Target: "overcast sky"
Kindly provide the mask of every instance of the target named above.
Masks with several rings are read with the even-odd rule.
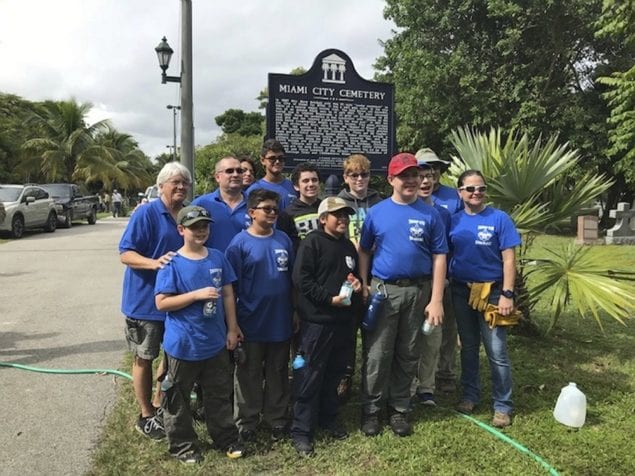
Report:
[[[118,130],[133,135],[144,152],[152,157],[167,150],[166,145],[172,143],[172,112],[165,107],[169,104],[180,105],[178,83],[161,84],[158,63],[154,49],[164,34],[175,51],[168,74],[179,75],[180,53],[180,0],[0,0],[0,91],[17,95],[30,100],[63,100],[73,97],[81,102],[91,102],[94,106],[90,121],[109,118]],[[193,0],[193,72],[195,145],[208,145],[220,132],[213,119],[230,107],[254,112],[259,107],[255,97],[267,84],[267,73],[287,73],[299,66],[309,69],[318,53],[329,48],[336,48],[348,53],[361,77],[372,79],[374,62],[383,52],[380,42],[390,38],[393,24],[383,19],[384,2],[379,0]]]

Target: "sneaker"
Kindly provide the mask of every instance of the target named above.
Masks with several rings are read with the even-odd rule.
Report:
[[[174,457],[184,464],[200,464],[203,458],[200,452],[195,450],[191,450],[184,453],[178,455],[174,455]]]
[[[503,428],[507,427],[511,425],[511,414],[503,412],[495,411],[494,416],[492,420],[492,426],[499,428]]]
[[[381,430],[379,421],[379,417],[376,413],[374,414],[362,414],[362,420],[360,428],[363,434],[370,437],[379,435]]]
[[[156,422],[162,427],[164,428],[164,409],[161,407],[155,407],[155,413],[154,417]]]
[[[313,454],[314,450],[312,443],[307,440],[303,439],[293,439],[293,446],[300,456],[307,457],[311,456]]]
[[[456,410],[461,413],[468,414],[472,414],[473,411],[476,406],[473,402],[467,400],[463,400],[456,406]]]
[[[135,426],[135,429],[140,433],[145,436],[155,440],[160,440],[166,437],[165,432],[162,424],[153,416],[151,417],[140,417]]]
[[[328,425],[324,427],[325,432],[332,438],[336,440],[342,440],[348,438],[348,433],[341,423],[336,420]]]
[[[285,438],[287,433],[286,428],[283,426],[276,426],[271,428],[271,439],[275,442],[279,441]]]
[[[227,448],[226,452],[226,456],[231,459],[235,459],[240,458],[244,456],[245,450],[241,442],[235,442]]]
[[[412,428],[408,421],[405,413],[395,411],[395,412],[391,414],[389,421],[390,426],[394,434],[398,436],[403,437],[410,435],[412,432]]]
[[[256,437],[256,435],[255,431],[247,429],[244,429],[239,432],[240,437],[243,442],[251,442],[255,441]]]
[[[431,393],[423,392],[425,393],[417,393],[417,396],[421,404],[428,406],[434,407],[436,406],[436,402],[433,394]]]

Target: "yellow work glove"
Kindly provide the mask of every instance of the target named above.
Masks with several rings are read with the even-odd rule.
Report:
[[[491,291],[491,288],[494,282],[489,282],[479,283],[476,282],[467,284],[471,287],[469,298],[468,301],[468,305],[473,309],[483,312],[487,308],[489,296]]]
[[[522,312],[515,308],[510,315],[506,316],[502,316],[498,311],[498,306],[488,304],[483,314],[486,321],[491,329],[497,326],[512,326],[517,325],[522,317]]]

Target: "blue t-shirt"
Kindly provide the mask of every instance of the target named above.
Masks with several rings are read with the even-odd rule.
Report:
[[[226,345],[226,326],[223,299],[219,297],[216,301],[216,310],[214,315],[209,317],[205,316],[203,310],[206,301],[197,301],[186,307],[175,311],[168,311],[166,315],[163,348],[169,355],[181,360],[198,361],[215,357]],[[196,260],[177,254],[170,263],[158,272],[155,288],[155,294],[182,294],[202,288],[212,286],[219,288],[235,281],[236,277],[231,266],[220,251],[208,248],[208,257]]]
[[[464,205],[456,189],[441,184],[437,190],[432,192],[433,201],[449,211],[451,215],[463,209]]]
[[[183,238],[179,235],[175,221],[160,199],[138,208],[131,217],[119,243],[119,253],[134,251],[147,258],[156,259],[170,251],[175,251],[183,246]],[[126,267],[123,284],[121,311],[125,316],[138,319],[163,321],[166,313],[156,310],[154,296],[154,288],[157,272],[153,270],[142,270]]]
[[[392,280],[406,278],[417,278],[432,275],[432,254],[446,254],[448,250],[445,230],[439,212],[419,199],[411,204],[399,204],[388,198],[369,209],[362,228],[360,247],[369,252],[375,247],[372,265],[372,275],[383,280]]]
[[[450,239],[452,250],[452,256],[450,261],[449,274],[452,278],[462,282],[502,282],[503,276],[503,268],[502,251],[517,246],[521,244],[521,238],[511,219],[505,212],[488,206],[482,211],[475,215],[469,215],[464,210],[453,215],[450,233]]]
[[[280,201],[277,207],[281,210],[286,209],[298,195],[291,181],[285,178],[282,182],[275,184],[267,181],[262,178],[254,183],[246,190],[245,195],[247,198],[253,190],[262,188],[277,192],[280,196]]]
[[[441,205],[437,203],[433,203],[433,207],[437,210],[441,218],[444,227],[446,239],[449,246],[449,235],[451,224],[451,213],[446,208]]]
[[[247,210],[247,203],[245,199],[232,210],[222,199],[220,195],[220,190],[198,197],[191,204],[205,208],[211,215],[214,221],[211,225],[211,230],[210,235],[206,243],[207,247],[214,248],[224,252],[230,242],[236,234],[245,229],[251,224],[251,219]]]
[[[291,278],[293,266],[293,249],[291,241],[285,233],[275,229],[273,235],[266,237],[253,236],[246,231],[240,232],[232,241],[226,251],[226,256],[236,273],[237,277],[236,291],[237,297],[237,313],[239,325],[247,341],[260,342],[281,342],[288,339],[292,332],[292,291]]]

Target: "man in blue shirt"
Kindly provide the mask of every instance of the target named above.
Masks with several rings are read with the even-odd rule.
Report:
[[[154,416],[159,403],[159,390],[152,403],[152,362],[159,355],[164,329],[165,314],[156,308],[154,300],[154,289],[157,271],[169,263],[177,250],[183,245],[183,240],[177,231],[176,222],[177,213],[181,210],[191,183],[191,175],[188,169],[179,163],[171,162],[164,166],[157,176],[157,184],[160,195],[159,199],[142,206],[132,215],[119,244],[120,261],[127,266],[124,275],[121,310],[126,317],[126,337],[129,349],[133,354],[133,364],[132,373],[134,393],[141,412],[135,428],[142,434],[153,439],[162,439],[165,435],[161,419]]]
[[[363,333],[365,354],[362,370],[362,432],[369,437],[380,433],[379,412],[386,403],[389,408],[391,429],[399,436],[408,436],[413,431],[406,416],[410,409],[410,389],[415,376],[422,343],[421,330],[425,314],[431,325],[440,325],[443,319],[443,291],[446,272],[446,256],[448,249],[445,231],[440,215],[434,208],[419,200],[418,193],[421,182],[416,158],[410,153],[400,153],[392,158],[388,167],[388,181],[393,188],[392,196],[370,208],[362,228],[359,253],[361,276],[364,282],[363,292],[367,298],[369,290],[368,283],[369,270],[372,275],[372,291],[380,289],[387,295],[386,303],[373,331]],[[368,269],[372,252],[372,269]]]
[[[281,211],[286,209],[291,203],[298,196],[292,182],[284,177],[283,172],[285,161],[285,150],[281,143],[275,139],[268,139],[263,144],[261,151],[261,162],[265,172],[265,176],[257,181],[246,190],[247,197],[253,190],[264,188],[276,192],[280,197],[280,201],[278,205]]]
[[[233,237],[249,226],[251,220],[247,212],[247,204],[242,192],[243,169],[238,159],[232,156],[228,156],[217,162],[215,169],[215,179],[218,184],[218,189],[213,192],[201,196],[194,200],[192,204],[205,208],[214,219],[213,230],[206,243],[207,247],[214,248],[224,252]]]

